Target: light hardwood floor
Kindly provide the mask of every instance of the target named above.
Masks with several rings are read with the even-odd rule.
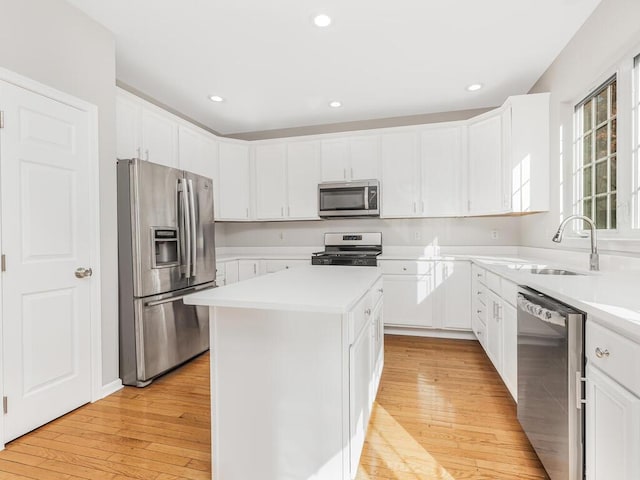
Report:
[[[378,397],[374,408],[357,480],[463,480],[468,479],[489,480],[543,479],[547,478],[516,420],[514,402],[477,342],[393,336],[385,336],[385,368]],[[146,389],[126,388],[100,401],[83,407],[7,445],[6,450],[0,453],[0,479],[81,479],[102,480],[146,479],[150,480],[211,479],[208,354],[203,356],[162,378]]]

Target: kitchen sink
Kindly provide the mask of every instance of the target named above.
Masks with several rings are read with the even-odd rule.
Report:
[[[544,268],[532,268],[527,270],[532,274],[555,275],[584,275],[581,273],[562,269]]]

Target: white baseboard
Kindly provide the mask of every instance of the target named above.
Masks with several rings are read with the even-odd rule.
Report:
[[[478,340],[472,331],[460,331],[436,329],[392,326],[384,326],[384,334],[416,336],[427,337],[455,339],[470,340]]]
[[[118,378],[118,379],[106,385],[102,385],[101,395],[101,399],[106,397],[118,391],[123,388],[122,380]]]

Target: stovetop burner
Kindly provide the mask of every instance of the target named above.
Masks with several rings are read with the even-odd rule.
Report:
[[[312,260],[312,265],[338,265],[361,266],[377,266],[377,256],[382,253],[381,232],[375,233],[329,233],[325,234],[325,250],[320,252],[313,253]]]

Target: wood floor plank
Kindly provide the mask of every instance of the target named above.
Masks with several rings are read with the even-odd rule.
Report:
[[[385,367],[377,399],[375,403],[356,480],[549,480],[517,421],[515,405],[499,376],[477,342],[397,336],[385,336]],[[0,453],[0,479],[65,480],[205,480],[211,479],[211,455],[209,373],[209,357],[206,353],[143,389],[127,387],[96,403],[87,405],[35,431],[8,444],[6,450]]]

